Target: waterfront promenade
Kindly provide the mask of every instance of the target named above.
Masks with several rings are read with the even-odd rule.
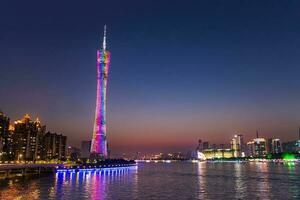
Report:
[[[60,166],[64,166],[64,164],[55,164],[51,163],[47,164],[25,164],[21,163],[19,164],[0,164],[0,171],[12,170],[19,169],[24,169],[41,168],[55,168]]]
[[[57,168],[66,166],[64,164],[48,163],[33,163],[27,164],[23,163],[19,163],[17,164],[0,164],[0,178],[9,178],[16,175],[22,175],[24,176],[28,174],[39,174],[45,172],[50,173],[48,172],[52,172]],[[70,165],[73,166],[75,165]]]
[[[84,171],[99,170],[111,168],[121,168],[133,166],[136,166],[136,163],[134,161],[116,160],[108,160],[104,161],[100,161],[96,163],[74,164],[76,163],[16,163],[4,164],[0,164],[0,179],[6,178],[10,178],[16,176],[23,176],[31,174],[51,173],[56,172],[73,172]]]

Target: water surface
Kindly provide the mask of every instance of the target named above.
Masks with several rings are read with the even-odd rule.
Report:
[[[32,200],[37,199],[62,199],[66,200],[77,199],[92,199],[96,200],[115,199],[141,199],[145,200],[160,199],[169,199],[167,200],[184,199],[300,199],[300,170],[299,165],[291,166],[269,163],[204,163],[175,162],[171,163],[139,163],[138,167],[125,168],[114,170],[109,170],[98,172],[61,173],[28,180],[10,181],[5,185],[0,187],[0,199],[28,199]]]

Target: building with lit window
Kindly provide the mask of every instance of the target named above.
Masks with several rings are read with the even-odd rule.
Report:
[[[248,156],[255,157],[265,157],[267,154],[267,143],[265,138],[256,138],[251,141],[247,143],[248,149]]]
[[[6,135],[8,135],[9,123],[10,121],[8,117],[4,115],[4,113],[0,111],[0,152],[1,154],[4,150],[5,142]]]
[[[13,126],[10,125],[10,120],[1,110],[0,112],[0,160],[13,160],[13,154],[12,147],[13,141],[12,137],[13,131]]]
[[[271,145],[272,149],[272,153],[274,154],[277,154],[282,153],[282,145],[280,139],[272,139],[272,147]]]
[[[67,158],[66,154],[67,138],[67,137],[60,134],[55,133],[47,132],[44,137],[43,144],[44,144],[43,155],[43,159],[48,160],[56,159],[61,160],[63,160]]]
[[[243,143],[243,135],[234,135],[234,137],[231,141],[231,150],[233,151],[234,157],[243,157],[245,156],[244,152]]]
[[[231,149],[207,149],[202,151],[203,155],[200,155],[203,157],[204,154],[204,158],[207,159],[225,158],[232,158],[234,157],[233,152]]]
[[[17,160],[27,160],[34,161],[39,159],[42,155],[42,149],[43,145],[42,143],[42,139],[45,133],[46,127],[41,125],[40,121],[37,119],[34,121],[31,120],[29,115],[27,114],[26,114],[23,119],[15,121],[14,128],[13,141],[13,145],[14,159]]]

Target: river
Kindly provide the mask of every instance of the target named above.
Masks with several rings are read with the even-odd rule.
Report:
[[[137,167],[123,168],[118,169],[92,172],[64,173],[58,173],[31,179],[19,179],[2,182],[0,189],[0,200],[25,199],[31,200],[38,199],[58,199],[71,200],[75,199],[112,200],[139,199],[143,200],[162,199],[172,200],[197,199],[300,199],[300,165],[286,165],[271,163],[209,163],[174,162],[170,163],[139,163]]]

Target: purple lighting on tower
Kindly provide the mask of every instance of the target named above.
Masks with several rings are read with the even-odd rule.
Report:
[[[104,157],[105,159],[108,155],[107,151],[106,128],[106,95],[107,81],[109,66],[110,58],[110,54],[111,53],[106,50],[106,24],[104,27],[104,31],[103,44],[102,49],[98,50],[97,51],[97,93],[96,106],[94,126],[92,143],[91,148],[91,153],[95,153]]]

